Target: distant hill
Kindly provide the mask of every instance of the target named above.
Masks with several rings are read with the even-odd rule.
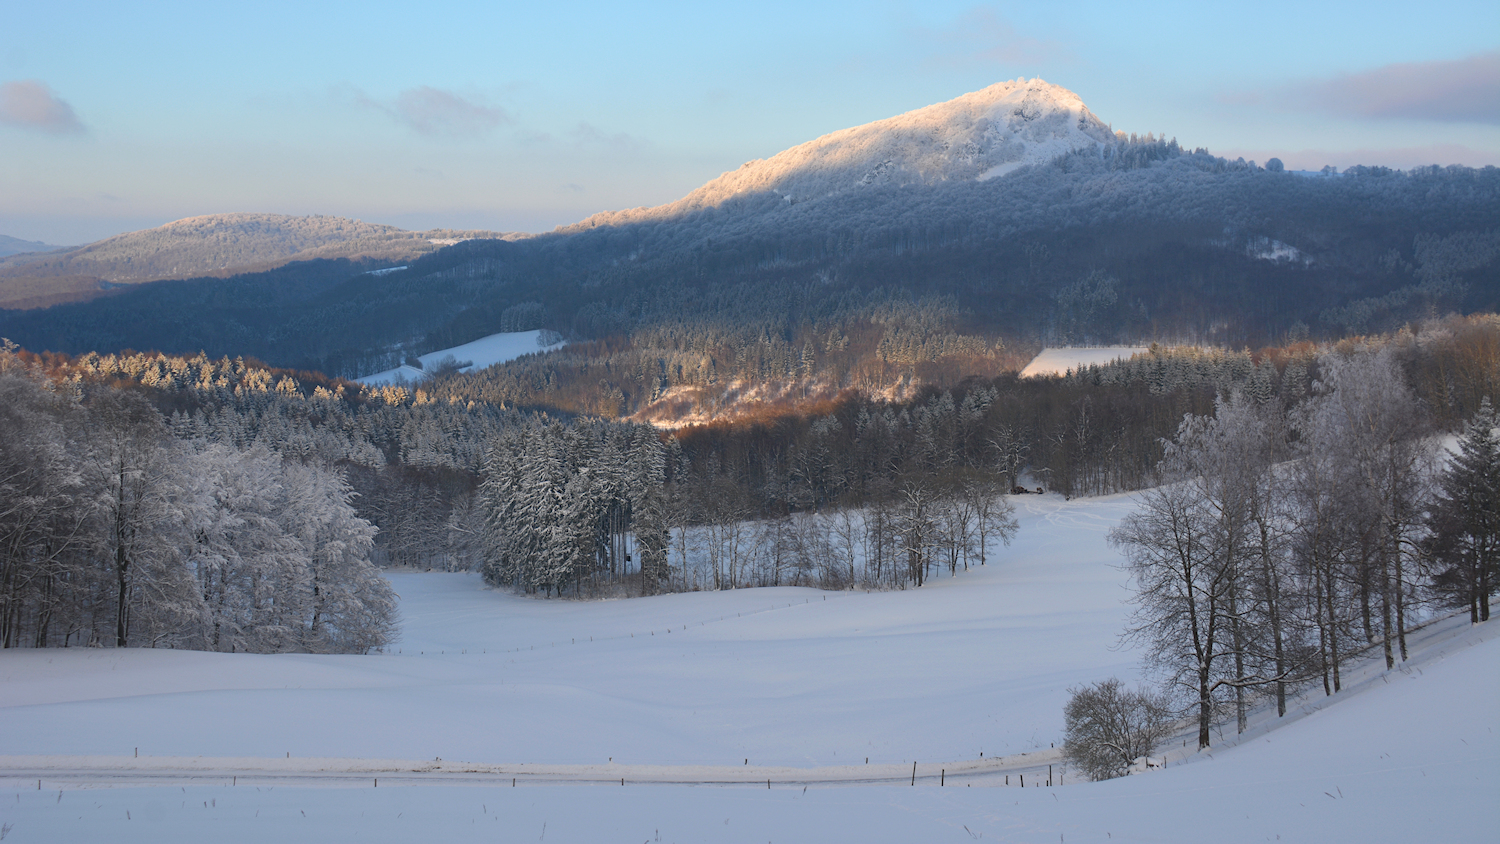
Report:
[[[32,252],[0,258],[0,308],[25,309],[93,299],[119,286],[168,279],[233,275],[272,269],[289,262],[325,258],[402,262],[466,239],[516,239],[520,234],[484,231],[433,230],[417,232],[340,217],[236,213],[186,218],[151,229],[123,234],[83,246],[40,254]]]
[[[25,253],[44,252],[66,248],[37,241],[28,241],[0,234],[0,258]]]

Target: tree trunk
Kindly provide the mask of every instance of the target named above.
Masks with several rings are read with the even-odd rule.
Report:
[[[1210,682],[1210,671],[1208,665],[1200,663],[1198,672],[1199,688],[1198,749],[1202,750],[1210,746],[1211,736],[1210,731],[1212,720],[1212,696]]]
[[[1394,660],[1392,642],[1392,627],[1393,623],[1392,614],[1391,586],[1388,569],[1382,564],[1381,575],[1381,617],[1383,630],[1382,640],[1384,657],[1387,669],[1394,668]]]
[[[1326,603],[1329,643],[1334,693],[1341,691],[1340,662],[1338,643],[1338,626],[1335,614],[1335,586],[1330,565],[1329,576],[1326,583]]]
[[[1400,544],[1400,534],[1393,529],[1393,546],[1392,550],[1395,566],[1395,595],[1396,627],[1401,661],[1406,662],[1408,658],[1408,651],[1405,633],[1404,568]]]
[[[128,636],[127,617],[126,613],[127,601],[129,559],[126,546],[125,531],[123,524],[123,514],[117,520],[116,532],[115,565],[117,580],[117,623],[116,627],[117,647],[127,647]],[[120,505],[123,509],[123,500]],[[121,479],[123,485],[123,475]]]

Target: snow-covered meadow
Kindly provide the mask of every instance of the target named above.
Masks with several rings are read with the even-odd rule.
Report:
[[[1132,506],[1130,496],[1068,501],[1051,495],[1016,497],[1021,530],[1011,547],[994,547],[989,566],[935,579],[919,590],[868,593],[769,588],[594,602],[529,599],[490,590],[468,574],[394,573],[405,629],[391,652],[367,656],[237,655],[141,649],[6,650],[0,659],[0,816],[8,841],[102,840],[911,841],[990,839],[1003,841],[1476,840],[1492,834],[1500,817],[1500,642],[1489,627],[1446,620],[1413,637],[1413,660],[1392,673],[1373,666],[1349,672],[1349,688],[1332,702],[1315,693],[1276,730],[1259,724],[1235,747],[1232,730],[1204,755],[1176,749],[1166,770],[1102,784],[1077,783],[1061,772],[1061,711],[1069,685],[1138,674],[1137,655],[1115,646],[1127,613],[1128,582],[1104,534]],[[1063,782],[1039,789],[1049,763]]]
[[[427,370],[450,356],[460,362],[470,362],[470,366],[461,367],[460,371],[475,371],[545,349],[539,341],[542,330],[497,333],[458,346],[429,353],[419,356],[423,369],[405,365],[359,378],[355,380],[366,385],[376,387],[399,383],[416,383],[424,378]]]

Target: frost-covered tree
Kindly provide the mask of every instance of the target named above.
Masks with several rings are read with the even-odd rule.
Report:
[[[81,410],[65,397],[52,393],[35,380],[16,373],[0,372],[0,459],[0,647],[47,646],[60,628],[65,642],[78,622],[76,594],[89,588],[91,570],[83,565],[79,552],[88,538],[89,499],[76,456]]]
[[[390,584],[369,561],[376,528],[356,514],[351,502],[353,490],[340,474],[318,466],[286,462],[281,473],[287,501],[281,520],[285,531],[300,542],[304,567],[302,577],[288,578],[280,584],[281,602],[298,609],[299,632],[308,651],[362,653],[387,645],[397,628],[396,596]]]
[[[1413,560],[1422,537],[1424,503],[1429,496],[1435,443],[1428,432],[1426,415],[1403,378],[1393,347],[1388,345],[1378,350],[1359,350],[1347,356],[1332,353],[1319,360],[1322,376],[1296,419],[1302,444],[1336,461],[1332,470],[1339,478],[1339,495],[1347,499],[1343,512],[1357,530],[1360,561],[1357,585],[1367,639],[1381,641],[1388,667],[1394,666],[1398,647],[1400,659],[1406,660],[1407,601],[1414,588]]]
[[[290,611],[305,584],[306,548],[282,526],[290,503],[283,483],[282,458],[260,446],[243,452],[221,444],[200,442],[195,450],[182,449],[180,459],[188,470],[181,511],[189,543],[184,548],[185,562],[196,583],[201,629],[187,640],[189,646],[221,651],[273,652],[296,649],[301,643],[299,617]]]
[[[484,575],[489,582],[549,594],[601,577],[618,578],[629,574],[631,536],[641,556],[642,590],[655,590],[668,571],[665,553],[669,544],[667,498],[663,490],[666,450],[650,428],[584,420],[571,425],[554,422],[529,424],[497,437],[492,445],[480,498],[486,515]]]
[[[113,580],[115,645],[124,648],[130,641],[131,612],[145,596],[143,588],[148,580],[141,575],[153,569],[169,570],[174,544],[167,538],[179,525],[172,494],[175,469],[168,446],[167,432],[157,411],[138,394],[121,391],[103,391],[90,402],[88,421],[89,454],[84,469],[84,483],[93,497],[93,506],[101,525],[96,532],[98,551]]]

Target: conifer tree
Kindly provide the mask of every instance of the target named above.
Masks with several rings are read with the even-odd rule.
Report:
[[[1489,600],[1500,580],[1500,427],[1489,399],[1485,396],[1480,408],[1468,424],[1458,444],[1458,451],[1439,480],[1439,497],[1428,518],[1431,534],[1426,543],[1428,553],[1436,565],[1435,580],[1440,589],[1452,590],[1469,608],[1472,623],[1489,620],[1490,610]]]

